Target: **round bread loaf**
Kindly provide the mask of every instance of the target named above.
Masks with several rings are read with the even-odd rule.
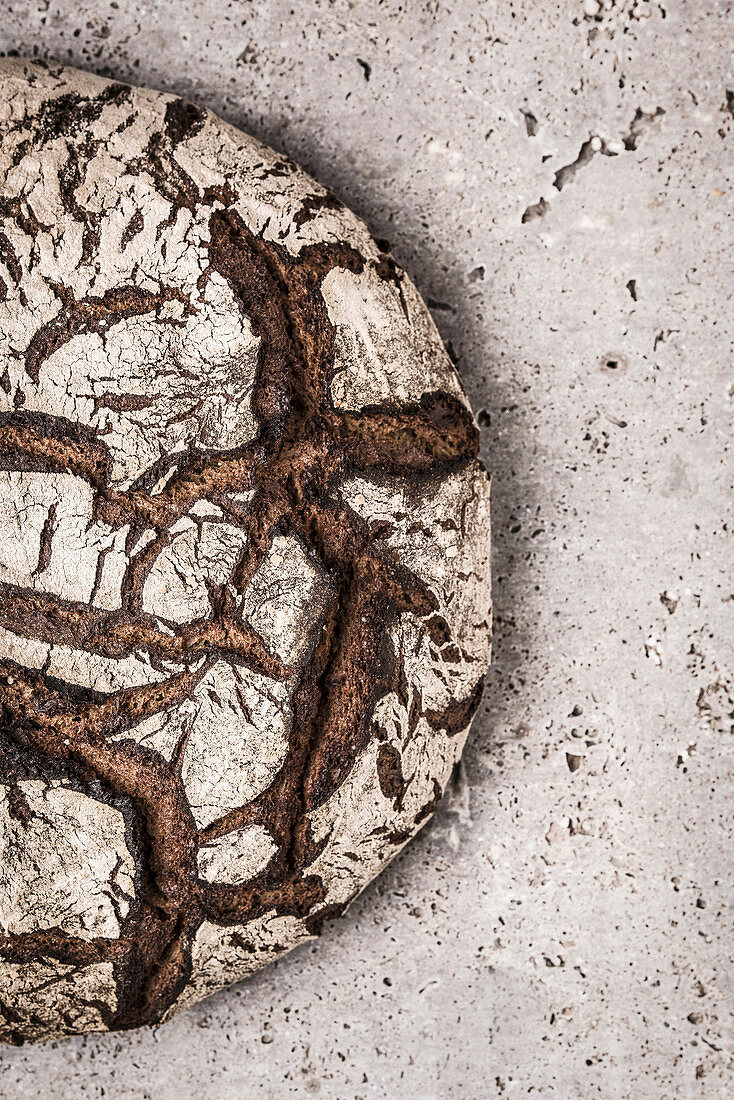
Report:
[[[10,1043],[154,1023],[281,956],[340,912],[430,817],[463,746],[481,691],[490,648],[489,479],[478,459],[478,431],[456,374],[416,289],[362,223],[290,161],[210,114],[172,96],[126,86],[47,62],[0,61],[0,1007],[0,1039]]]

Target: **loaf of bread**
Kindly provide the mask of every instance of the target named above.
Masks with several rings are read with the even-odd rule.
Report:
[[[458,758],[480,699],[490,648],[489,479],[478,458],[479,434],[461,384],[417,291],[385,249],[341,203],[288,160],[210,114],[172,96],[115,83],[51,63],[3,59],[0,69],[0,1039],[13,1043],[153,1023],[278,958],[338,914],[429,818]]]

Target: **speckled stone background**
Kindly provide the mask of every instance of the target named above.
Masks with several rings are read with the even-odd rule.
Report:
[[[734,75],[728,50],[727,3],[461,0],[220,1],[1,0],[0,50],[47,56],[189,97],[292,155],[387,239],[428,300],[484,427],[484,455],[494,474],[496,656],[485,699],[461,767],[434,821],[326,935],[248,983],[197,1006],[160,1030],[0,1051],[0,1095],[13,1100],[38,1096],[162,1100],[303,1096],[440,1100],[508,1096],[706,1098],[732,1095],[732,895],[733,651],[731,366],[731,142],[734,125]]]

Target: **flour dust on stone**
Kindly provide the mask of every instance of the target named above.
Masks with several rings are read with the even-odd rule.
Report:
[[[429,314],[409,280],[354,216],[291,162],[213,116],[172,96],[134,88],[49,63],[3,59],[0,78],[0,1040],[15,1043],[153,1023],[281,956],[340,912],[430,817],[464,744],[490,659],[489,478],[477,459],[478,429]]]

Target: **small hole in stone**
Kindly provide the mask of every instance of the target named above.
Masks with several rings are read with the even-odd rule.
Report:
[[[606,371],[616,374],[621,374],[625,372],[627,368],[627,362],[625,358],[617,352],[610,351],[602,354],[599,360],[600,367]]]

